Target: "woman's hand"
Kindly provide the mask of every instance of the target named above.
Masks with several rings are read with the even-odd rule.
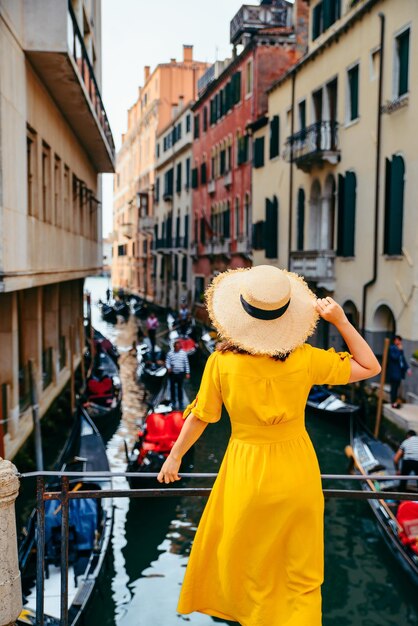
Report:
[[[340,325],[347,321],[346,315],[344,311],[340,305],[329,296],[325,298],[319,298],[314,305],[315,309],[322,318],[338,327]]]
[[[161,483],[169,484],[169,483],[181,480],[181,478],[178,474],[179,469],[181,464],[181,459],[176,459],[170,454],[167,458],[162,467],[156,479]]]

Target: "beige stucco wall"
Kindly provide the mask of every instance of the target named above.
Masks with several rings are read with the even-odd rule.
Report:
[[[296,249],[296,219],[297,193],[300,186],[305,190],[305,250],[309,250],[310,222],[309,199],[311,186],[315,179],[320,182],[322,193],[327,176],[331,174],[337,183],[339,174],[354,170],[357,181],[355,258],[348,260],[336,258],[336,273],[335,296],[341,303],[351,299],[361,310],[363,285],[372,277],[374,219],[378,78],[372,67],[371,54],[379,45],[380,27],[379,11],[383,12],[386,18],[384,55],[383,102],[394,99],[393,89],[395,36],[407,25],[411,27],[409,66],[409,103],[398,111],[382,115],[381,171],[379,201],[378,276],[376,284],[370,289],[367,302],[366,329],[372,331],[377,330],[374,320],[375,311],[382,304],[386,304],[394,313],[397,330],[411,341],[418,341],[418,252],[416,199],[418,194],[418,150],[414,134],[418,122],[417,95],[417,76],[418,40],[416,34],[418,23],[418,4],[413,0],[381,0],[372,10],[328,47],[324,47],[314,60],[305,62],[296,74],[295,93],[296,105],[305,98],[307,103],[307,126],[313,123],[312,93],[333,79],[338,78],[337,114],[341,160],[337,165],[323,164],[306,173],[294,166],[293,199],[293,234],[292,249]],[[278,265],[286,267],[288,255],[289,175],[290,165],[281,157],[273,161],[268,160],[268,129],[262,129],[257,135],[266,133],[266,164],[264,168],[253,170],[253,220],[264,219],[264,199],[276,194],[279,199],[279,254]],[[385,172],[385,159],[395,154],[402,154],[406,168],[404,207],[403,244],[404,254],[401,258],[383,257],[383,241]],[[281,156],[283,152],[286,139],[290,134],[291,79],[287,79],[269,94],[269,117],[280,114],[281,128]],[[360,62],[359,99],[359,120],[346,125],[347,67]],[[264,262],[263,252],[254,252],[255,263]],[[295,132],[299,131],[296,106]]]

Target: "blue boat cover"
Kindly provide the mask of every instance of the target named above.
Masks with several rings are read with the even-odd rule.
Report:
[[[98,527],[98,504],[96,500],[92,499],[75,499],[70,501],[69,506],[69,520],[71,549],[80,551],[85,550],[92,550],[94,546],[95,532]],[[45,540],[47,553],[49,543],[54,542],[60,537],[61,523],[61,513],[60,502],[56,500],[45,501]]]

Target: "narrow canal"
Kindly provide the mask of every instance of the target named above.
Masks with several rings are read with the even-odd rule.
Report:
[[[207,626],[227,623],[221,620],[198,614],[182,616],[176,614],[176,603],[195,530],[206,499],[194,498],[151,500],[115,499],[115,519],[112,549],[96,595],[85,622],[89,626],[173,626],[186,622],[191,626]],[[394,560],[379,535],[367,503],[344,500],[329,500],[326,505],[325,525],[326,547],[326,578],[323,590],[324,626],[416,626],[418,622],[418,606],[416,590]],[[124,471],[126,465],[124,441],[131,447],[135,438],[137,418],[145,411],[143,391],[135,382],[135,357],[130,351],[134,330],[133,321],[114,327],[102,323],[98,311],[94,310],[93,323],[106,335],[117,344],[121,353],[121,374],[124,387],[124,413],[120,425],[107,444],[109,459],[113,470]],[[343,450],[349,441],[348,425],[307,415],[307,427],[317,451],[322,473],[346,473],[348,464]],[[197,446],[194,469],[198,472],[217,472],[227,443],[230,428],[226,417],[217,424],[209,426]],[[103,297],[108,283],[106,278],[88,279],[86,286],[92,293],[93,302]],[[195,370],[186,392],[192,397],[197,390],[203,365]],[[127,487],[125,479],[116,479],[114,487]]]

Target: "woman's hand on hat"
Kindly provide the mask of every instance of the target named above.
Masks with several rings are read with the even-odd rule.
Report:
[[[331,297],[324,298],[318,298],[314,304],[315,309],[322,318],[331,323],[337,326],[343,323],[347,320],[345,313],[341,306]]]
[[[157,477],[158,482],[168,484],[177,481],[182,479],[178,474],[180,467],[181,463],[181,459],[177,459],[170,454],[167,458],[162,467]]]

